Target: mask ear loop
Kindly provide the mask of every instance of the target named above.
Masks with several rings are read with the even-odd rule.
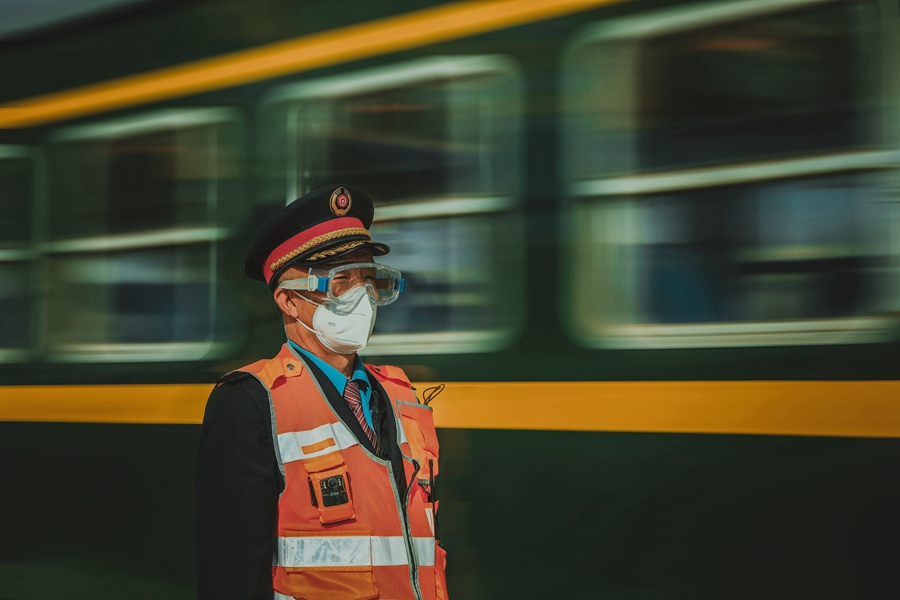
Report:
[[[290,290],[299,298],[305,301],[320,308],[321,304],[305,297],[301,295],[295,290]],[[294,318],[298,323],[313,334],[320,335],[317,331],[304,323],[298,318]]]
[[[300,319],[295,317],[295,321],[302,326],[312,333],[318,336],[318,332],[303,323]],[[287,290],[295,293],[298,297],[306,301],[318,306],[317,303],[302,296],[295,290]],[[285,335],[285,339],[290,340],[286,327],[286,323],[283,323],[283,328]]]
[[[305,301],[318,307],[322,306],[322,304],[318,302],[314,301],[299,294],[300,293],[296,290],[289,290],[291,291],[300,299]]]

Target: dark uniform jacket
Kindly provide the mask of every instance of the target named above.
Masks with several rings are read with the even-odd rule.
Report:
[[[284,480],[278,468],[274,447],[273,428],[267,391],[254,376],[236,371],[224,377],[209,397],[202,427],[197,462],[197,523],[198,599],[203,600],[269,600],[273,598],[272,567],[276,536],[278,498],[284,488]],[[404,471],[397,439],[396,424],[388,398],[382,387],[370,373],[369,382],[372,387],[371,403],[374,427],[379,443],[379,457],[391,460],[394,474],[398,474],[397,490],[405,490],[409,482],[402,481]],[[372,445],[346,403],[322,371],[310,361],[305,360],[308,369],[313,374],[329,403],[363,446],[372,452]]]

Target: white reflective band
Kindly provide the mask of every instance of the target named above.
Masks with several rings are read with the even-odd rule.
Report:
[[[276,591],[274,593],[273,600],[295,600],[295,597],[282,594]]]
[[[419,566],[430,567],[434,566],[435,562],[435,537],[428,537],[426,538],[413,538],[413,543],[417,557],[417,563]]]
[[[349,429],[341,422],[321,426],[311,430],[282,433],[278,435],[278,444],[283,463],[312,458],[324,455],[335,451],[349,448],[358,444],[358,442]],[[332,438],[336,444],[313,452],[304,453],[302,448],[323,442]]]
[[[402,419],[398,419],[398,443],[401,444],[408,443],[408,439],[405,433],[404,427],[402,421]]]
[[[284,567],[330,567],[367,566],[371,565],[370,537],[352,536],[307,537],[279,537],[277,549],[277,565]]]
[[[404,565],[409,564],[405,542],[404,538],[400,536],[394,537],[372,537],[371,542],[373,561],[373,565],[385,566],[396,565]]]
[[[434,534],[434,513],[432,508],[426,507],[425,509],[427,518],[431,532]]]
[[[406,544],[402,536],[381,537],[377,536],[332,536],[320,537],[305,536],[301,537],[279,537],[277,547],[277,567],[335,567],[392,566],[408,564]],[[435,541],[433,537],[413,538],[413,544],[417,555],[416,562],[419,566],[433,566]]]
[[[404,429],[405,423],[401,415],[400,404],[405,402],[395,398],[394,403],[394,407],[396,416],[398,436],[398,444],[409,443]]]

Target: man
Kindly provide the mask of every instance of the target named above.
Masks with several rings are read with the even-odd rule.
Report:
[[[434,478],[438,471],[438,447],[430,409],[418,401],[404,373],[396,367],[363,365],[356,352],[364,348],[372,329],[377,308],[395,301],[404,284],[397,270],[373,262],[373,257],[389,253],[389,247],[370,239],[373,205],[364,191],[349,185],[335,185],[310,192],[285,207],[257,236],[243,262],[246,275],[268,284],[283,320],[287,341],[275,358],[248,365],[221,378],[207,402],[198,457],[198,590],[200,599],[278,599],[334,600],[379,598],[433,600],[446,599],[445,554],[435,538]]]

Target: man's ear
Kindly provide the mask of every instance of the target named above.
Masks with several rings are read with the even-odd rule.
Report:
[[[295,319],[299,317],[299,312],[293,301],[293,292],[282,288],[276,288],[273,295],[275,301],[282,313]]]

